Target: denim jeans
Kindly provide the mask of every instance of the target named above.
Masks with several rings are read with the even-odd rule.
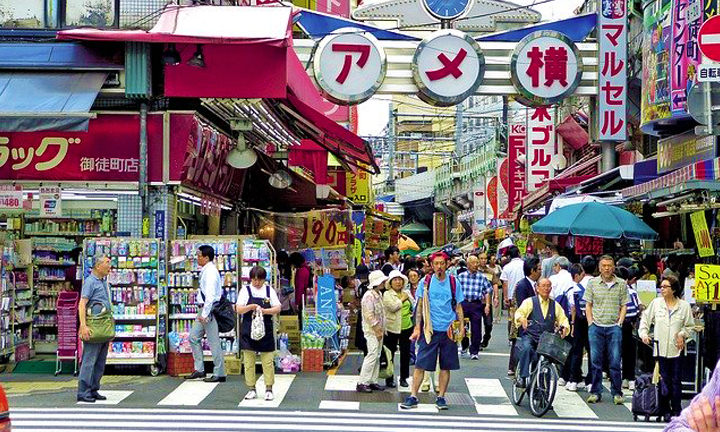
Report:
[[[609,364],[609,372],[611,384],[611,394],[614,396],[622,396],[621,358],[622,330],[620,326],[602,327],[593,324],[589,326],[589,340],[591,349],[592,373],[592,393],[598,395],[602,395],[602,386],[603,360],[607,357]]]

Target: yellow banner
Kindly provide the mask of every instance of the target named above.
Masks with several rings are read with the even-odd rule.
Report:
[[[711,237],[706,222],[704,211],[697,211],[690,215],[698,251],[700,257],[708,257],[714,255],[714,251]]]
[[[350,236],[353,232],[349,232],[346,219],[339,216],[335,213],[324,211],[311,211],[308,212],[302,239],[302,243],[311,248],[346,246],[350,243]]]
[[[700,264],[696,264],[695,269],[695,279],[694,296],[696,301],[700,303],[716,303],[720,302],[720,265]]]
[[[359,205],[371,204],[370,181],[370,176],[366,171],[359,170],[357,174],[355,174],[348,172],[346,175],[346,190],[347,198]]]

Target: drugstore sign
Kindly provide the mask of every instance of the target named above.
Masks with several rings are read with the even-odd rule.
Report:
[[[20,180],[37,181],[42,180],[65,181],[124,181],[135,182],[139,181],[140,162],[139,151],[140,122],[139,115],[127,114],[120,115],[98,114],[97,118],[90,119],[88,132],[0,132],[0,178],[4,180]]]

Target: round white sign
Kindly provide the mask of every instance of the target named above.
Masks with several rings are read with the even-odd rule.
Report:
[[[561,33],[553,31],[538,31],[528,35],[520,41],[513,53],[511,60],[511,81],[519,94],[518,101],[530,106],[545,106],[557,103],[574,92],[581,80],[583,65],[578,49],[568,37]]]
[[[326,98],[338,104],[347,105],[360,103],[370,98],[382,84],[386,73],[386,58],[376,39],[370,34],[354,28],[340,29],[325,37],[318,43],[315,54],[313,64],[315,78],[322,92]]]
[[[485,71],[485,60],[481,49],[477,42],[469,36],[456,30],[441,30],[433,33],[421,42],[415,52],[412,67],[414,80],[419,90],[418,96],[424,101],[434,106],[449,106],[458,104],[475,92],[482,82]]]

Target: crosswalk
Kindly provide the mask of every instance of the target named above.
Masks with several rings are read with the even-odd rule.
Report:
[[[70,432],[131,430],[137,432],[145,432],[162,430],[215,432],[233,430],[363,432],[398,432],[425,431],[448,432],[517,431],[563,432],[567,431],[590,432],[662,432],[662,425],[647,423],[629,423],[592,420],[545,420],[540,422],[535,419],[501,416],[474,416],[411,414],[386,414],[290,411],[268,410],[224,410],[161,408],[146,409],[110,407],[50,408],[15,408],[10,411],[13,430],[27,432]]]
[[[265,402],[265,380],[262,374],[256,385],[258,398],[245,401],[245,390],[237,385],[242,381],[234,378],[226,383],[206,383],[202,381],[183,381],[169,378],[149,395],[142,389],[120,389],[100,390],[107,400],[97,401],[95,405],[114,405],[122,408],[154,406],[160,408],[167,407],[212,408],[284,409],[311,409],[321,411],[354,412],[375,412],[380,404],[384,404],[386,412],[407,412],[400,409],[399,404],[411,391],[410,387],[404,387],[380,393],[360,394],[355,391],[360,376],[352,375],[327,375],[311,380],[306,376],[296,380],[296,375],[277,374],[273,386],[274,400]],[[521,406],[515,406],[510,399],[510,383],[509,379],[465,378],[464,385],[454,381],[448,392],[448,401],[453,408],[465,414],[474,411],[477,415],[513,418],[527,416],[529,409],[526,397]],[[623,406],[615,406],[608,403],[602,404],[601,416],[596,405],[590,406],[585,402],[586,392],[569,392],[563,387],[558,387],[552,410],[546,417],[551,418],[584,420],[611,419],[630,419],[630,394]],[[410,412],[414,414],[431,414],[439,412],[434,403],[434,379],[430,379],[430,392],[420,392],[420,406]],[[616,414],[608,418],[607,410],[612,410]],[[288,395],[293,395],[291,402],[286,401]],[[79,401],[77,405],[89,405]],[[412,387],[412,376],[408,382]]]

